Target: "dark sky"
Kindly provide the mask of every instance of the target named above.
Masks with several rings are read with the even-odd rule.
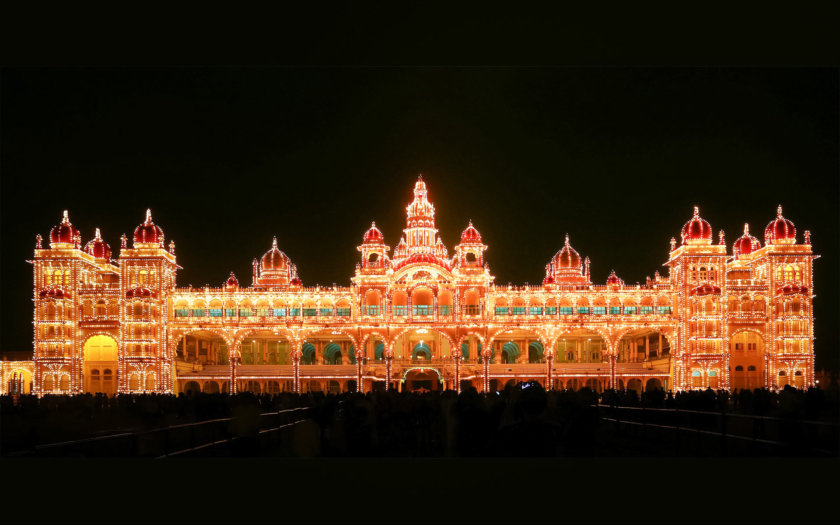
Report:
[[[32,350],[31,258],[36,232],[46,236],[66,208],[87,243],[98,226],[116,254],[121,233],[131,234],[149,206],[168,240],[176,240],[180,285],[221,284],[232,269],[244,284],[250,283],[251,261],[269,249],[272,236],[297,265],[304,284],[349,285],[364,231],[374,219],[393,249],[399,239],[414,180],[422,172],[437,210],[437,225],[450,252],[470,218],[489,246],[487,258],[497,283],[540,283],[548,260],[562,246],[565,232],[581,255],[591,257],[593,281],[603,283],[612,268],[629,284],[664,270],[669,244],[697,205],[716,233],[724,228],[729,249],[747,221],[760,240],[779,203],[799,233],[810,230],[815,251],[823,257],[815,262],[817,368],[838,369],[838,143],[838,73],[837,69],[577,68],[350,68],[10,69],[2,70],[0,157],[2,172],[2,352]]]

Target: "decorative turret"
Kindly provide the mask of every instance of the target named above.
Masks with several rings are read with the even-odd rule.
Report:
[[[460,244],[455,247],[456,254],[453,261],[455,267],[464,269],[469,268],[476,268],[481,269],[484,264],[484,253],[488,247],[481,242],[481,235],[470,220],[466,229],[462,232]]]
[[[80,231],[72,225],[69,220],[68,211],[64,210],[62,220],[60,224],[52,228],[50,232],[50,240],[51,248],[67,248],[74,247],[80,240]]]
[[[384,237],[381,231],[376,227],[375,222],[372,222],[370,227],[364,235],[362,245],[358,246],[357,250],[361,252],[361,262],[362,268],[366,271],[370,270],[377,273],[390,267],[390,260],[387,254],[390,248],[384,244]]]
[[[547,269],[547,274],[544,283],[550,281],[557,284],[587,284],[590,282],[588,274],[588,260],[585,268],[577,251],[571,246],[568,233],[566,234],[563,248],[560,249],[551,260]]]
[[[143,245],[151,247],[156,245],[162,247],[164,246],[164,234],[161,228],[152,221],[151,209],[147,209],[145,221],[135,229],[134,236],[134,247],[137,248]]]
[[[254,286],[259,287],[285,287],[291,285],[293,280],[297,277],[296,269],[287,255],[278,249],[276,235],[272,242],[272,246],[261,258],[258,271],[255,265],[255,272]]]
[[[682,244],[695,245],[710,245],[712,242],[712,229],[709,223],[699,216],[699,207],[695,206],[693,217],[683,226],[681,234]]]
[[[744,234],[736,240],[733,246],[733,254],[736,259],[746,256],[757,250],[761,247],[760,243],[757,238],[749,234],[749,227],[748,223],[745,223],[744,228]]]
[[[420,175],[414,187],[414,199],[407,207],[407,227],[397,247],[394,252],[393,263],[395,270],[411,264],[430,264],[439,266],[451,271],[447,250],[438,236],[438,231],[435,227],[434,216],[435,210],[433,205],[428,201],[426,186]]]
[[[87,243],[87,244],[83,250],[97,259],[106,261],[110,260],[111,252],[110,246],[101,238],[100,229],[96,227],[95,234],[95,238]]]
[[[780,204],[777,209],[777,217],[769,223],[765,230],[765,245],[796,244],[796,230],[793,223],[789,220],[785,219],[782,214],[782,207]]]

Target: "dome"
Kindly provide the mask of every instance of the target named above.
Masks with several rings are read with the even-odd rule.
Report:
[[[375,226],[375,222],[372,222],[370,229],[365,233],[363,241],[364,244],[379,244],[383,243],[384,239],[382,232]]]
[[[564,247],[555,255],[553,259],[554,267],[557,269],[579,269],[581,265],[581,260],[579,254],[570,246],[568,234],[566,234]]]
[[[606,281],[607,286],[608,285],[617,286],[623,285],[623,281],[617,276],[614,270],[612,270]]]
[[[156,294],[149,289],[144,287],[136,287],[131,289],[127,290],[126,294],[126,298],[146,298],[155,297]]]
[[[161,228],[153,223],[151,215],[151,210],[147,209],[145,222],[135,229],[134,236],[134,244],[154,244],[162,246],[164,239],[164,234]]]
[[[290,260],[284,253],[277,248],[277,240],[275,236],[273,239],[272,247],[269,251],[265,253],[261,260],[261,269],[264,271],[285,271],[290,265]]]
[[[80,232],[70,223],[67,210],[64,210],[62,220],[60,224],[52,228],[50,232],[50,241],[51,245],[57,243],[74,244],[78,238],[80,242]]]
[[[748,224],[744,224],[744,235],[735,241],[733,248],[733,255],[737,258],[743,255],[747,255],[757,250],[761,247],[760,243],[757,238],[749,234],[749,228]]]
[[[474,243],[481,243],[481,238],[480,234],[476,228],[475,228],[470,220],[467,228],[463,232],[461,236],[461,244]]]
[[[57,299],[64,299],[68,297],[67,293],[63,290],[59,288],[52,287],[39,291],[39,298],[44,299],[44,298]]]
[[[434,255],[426,253],[417,253],[410,256],[398,264],[395,269],[396,270],[411,264],[433,264],[450,270],[450,269],[447,263]]]
[[[100,229],[96,227],[95,238],[87,243],[84,249],[85,252],[97,259],[101,259],[110,260],[111,252],[110,246],[101,238]]]
[[[300,278],[296,276],[295,277],[291,279],[290,284],[292,286],[302,286],[302,282]]]
[[[787,284],[777,289],[779,293],[786,295],[799,294],[807,294],[808,290],[806,286],[802,285],[792,284]]]
[[[711,244],[712,240],[712,230],[710,224],[699,216],[699,207],[695,206],[693,218],[683,226],[681,234],[683,244]]]
[[[548,285],[555,284],[554,276],[548,275],[543,279],[543,285]]]
[[[707,283],[704,283],[694,288],[690,291],[690,295],[700,295],[721,294],[721,288]]]
[[[796,240],[796,231],[793,223],[782,216],[782,207],[780,204],[777,209],[777,218],[769,223],[765,230],[765,245],[778,244],[795,244]]]
[[[240,287],[238,281],[233,272],[231,272],[230,275],[225,284],[226,287],[231,287],[236,288]]]

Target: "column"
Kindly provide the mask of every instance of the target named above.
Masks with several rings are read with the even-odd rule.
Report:
[[[658,331],[658,358],[662,358],[663,356],[663,348],[662,333]]]
[[[454,367],[455,373],[454,377],[455,387],[456,393],[460,394],[460,369],[461,353],[459,348],[457,352],[453,351],[452,356],[454,363]]]
[[[489,390],[489,369],[491,354],[489,349],[483,352],[484,356],[483,369],[483,392],[487,393]]]
[[[392,371],[392,366],[393,352],[389,349],[385,351],[386,367],[386,383],[385,390],[388,391],[390,390],[391,377]]]
[[[364,393],[363,382],[363,359],[364,353],[361,349],[357,349],[355,354],[356,360],[357,373],[356,392],[360,393]]]
[[[614,353],[610,352],[609,356],[610,372],[610,386],[612,389],[617,390],[616,372],[617,366],[617,357]]]
[[[237,366],[240,359],[240,354],[241,342],[232,344],[232,350],[229,354],[229,361],[231,374],[229,388],[229,395],[233,395],[237,393]]]
[[[649,346],[649,335],[645,335],[645,361],[649,360],[650,355]]]
[[[293,361],[293,389],[295,393],[300,394],[301,390],[300,385],[300,364],[302,353],[300,349],[296,349],[292,355]],[[298,346],[297,342],[291,343]]]
[[[553,364],[553,350],[548,349],[545,356],[547,365],[547,371],[546,378],[547,376],[546,390],[553,390],[553,372],[552,368]]]

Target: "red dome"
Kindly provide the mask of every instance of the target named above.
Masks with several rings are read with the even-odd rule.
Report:
[[[110,260],[111,250],[109,246],[101,237],[99,228],[97,228],[95,234],[95,238],[87,243],[84,249],[85,252],[97,259],[101,259]]]
[[[435,255],[424,253],[418,253],[410,256],[398,264],[394,269],[397,270],[410,264],[432,264],[440,266],[450,270],[448,264]]]
[[[52,228],[50,232],[50,239],[51,245],[55,243],[66,243],[71,244],[76,242],[77,238],[80,240],[80,232],[70,223],[67,210],[64,210],[62,220],[60,224]]]
[[[778,244],[795,244],[796,240],[796,231],[793,223],[782,216],[782,207],[780,204],[777,209],[777,218],[769,223],[765,230],[765,245]]]
[[[139,243],[144,244],[155,244],[163,246],[164,236],[162,229],[153,223],[150,209],[147,209],[145,222],[136,228],[134,234],[134,241],[135,245]]]
[[[363,243],[368,244],[379,244],[383,243],[384,239],[382,232],[375,226],[375,222],[372,222],[370,229],[366,232],[364,236]]]
[[[580,269],[581,261],[579,254],[570,246],[568,233],[566,234],[564,247],[554,256],[553,261],[555,269]]]
[[[623,284],[623,281],[616,275],[614,270],[612,270],[610,275],[608,277],[606,283],[608,285],[619,286]]]
[[[543,279],[543,284],[546,285],[555,284],[554,276],[548,275]]]
[[[64,299],[68,297],[68,294],[63,290],[59,288],[47,288],[39,292],[39,298]]]
[[[707,283],[704,283],[692,289],[690,292],[691,295],[700,295],[721,294],[721,288]]]
[[[232,287],[237,288],[240,286],[239,285],[238,281],[233,272],[231,272],[230,275],[225,284],[228,287]]]
[[[154,292],[147,288],[143,287],[137,287],[127,290],[126,294],[126,298],[149,298],[157,296]]]
[[[284,253],[277,248],[277,240],[275,236],[273,239],[272,248],[261,258],[261,269],[264,271],[275,271],[273,270],[286,271],[291,264],[290,259]]]
[[[733,253],[736,258],[745,255],[747,255],[757,250],[761,247],[760,243],[757,238],[749,234],[749,225],[745,223],[743,236],[736,240],[733,246]]]
[[[798,294],[807,294],[808,290],[806,286],[802,285],[792,284],[788,284],[783,286],[778,289],[778,293],[787,295]]]
[[[712,230],[710,224],[699,216],[699,207],[695,206],[693,218],[683,226],[681,234],[683,244],[711,244],[712,240]]]
[[[302,286],[302,282],[300,278],[296,276],[297,277],[292,278],[290,282],[290,285],[295,286]]]
[[[481,243],[481,236],[477,229],[475,228],[470,220],[467,228],[462,232],[461,239],[461,244],[474,243]]]

